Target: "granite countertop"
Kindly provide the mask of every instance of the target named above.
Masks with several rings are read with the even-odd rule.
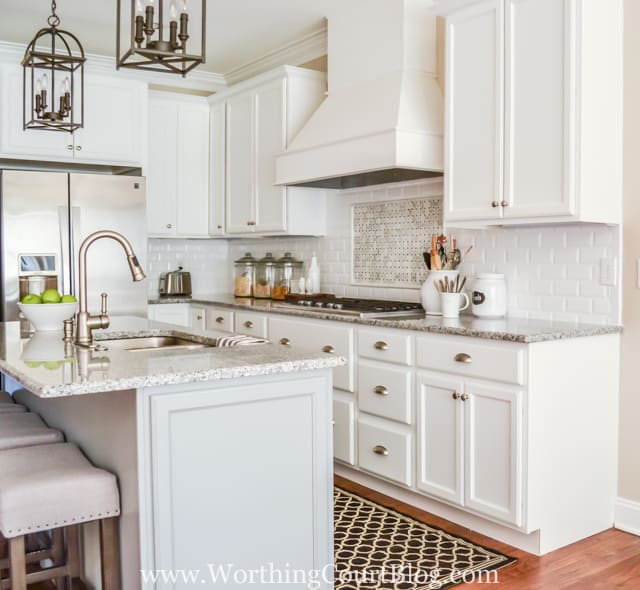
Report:
[[[253,344],[224,348],[203,348],[192,350],[161,350],[129,351],[115,348],[104,351],[77,348],[64,343],[61,332],[20,333],[20,322],[0,322],[0,371],[18,382],[38,396],[44,398],[97,393],[166,385],[288,373],[336,367],[346,363],[345,359],[327,354],[277,346],[270,343]],[[161,336],[185,336],[196,341],[211,344],[216,342],[216,334],[209,331],[206,337],[186,329],[144,319],[131,317],[112,317],[110,329],[93,332],[96,340],[130,337]],[[220,337],[229,335],[220,333]]]
[[[602,325],[513,318],[495,319],[481,319],[468,315],[462,315],[459,319],[449,320],[434,316],[408,319],[395,318],[373,319],[333,314],[329,311],[323,312],[308,311],[303,308],[282,309],[274,306],[270,300],[261,300],[238,298],[228,295],[206,294],[186,297],[150,299],[148,304],[188,303],[209,305],[260,312],[275,313],[294,316],[354,323],[385,328],[405,329],[424,332],[454,335],[524,343],[531,343],[618,333],[622,332],[622,325]]]

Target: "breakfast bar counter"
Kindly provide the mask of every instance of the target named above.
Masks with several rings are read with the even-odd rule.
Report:
[[[228,347],[214,346],[221,341],[209,332],[206,337],[169,325],[137,318],[113,318],[111,329],[95,333],[97,349],[83,349],[62,341],[62,333],[21,334],[19,322],[0,323],[0,371],[25,387],[15,394],[16,400],[39,413],[48,425],[64,432],[68,441],[77,443],[93,464],[117,474],[121,494],[120,551],[124,590],[170,587],[162,579],[176,571],[192,572],[202,587],[215,587],[211,577],[218,568],[230,564],[242,571],[273,565],[283,570],[319,571],[332,563],[332,369],[345,361],[336,355],[276,347],[268,342],[227,341]],[[91,586],[100,589],[95,529],[85,524],[84,576]],[[329,580],[320,587],[332,587]]]

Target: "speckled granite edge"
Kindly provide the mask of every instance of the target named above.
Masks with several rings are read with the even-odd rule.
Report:
[[[621,333],[623,328],[618,325],[579,324],[510,318],[495,321],[478,319],[471,316],[461,316],[459,320],[448,321],[438,317],[426,317],[422,319],[374,319],[332,314],[328,312],[311,312],[304,309],[294,309],[272,308],[270,300],[237,300],[232,297],[221,296],[217,297],[195,296],[191,299],[177,298],[149,299],[149,304],[191,303],[247,311],[302,317],[311,319],[335,321],[376,327],[408,330],[439,334],[452,335],[522,343],[533,343]],[[485,327],[489,321],[495,325],[489,329]]]

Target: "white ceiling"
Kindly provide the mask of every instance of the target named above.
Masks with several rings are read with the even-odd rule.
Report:
[[[241,66],[258,59],[270,52],[324,28],[324,0],[207,0],[207,63],[200,68],[209,71],[225,74]],[[61,19],[61,27],[77,35],[87,52],[100,55],[115,56],[115,30],[116,0],[57,0],[57,12]],[[0,0],[2,15],[0,19],[0,40],[27,44],[37,30],[43,27],[50,12],[51,0]]]

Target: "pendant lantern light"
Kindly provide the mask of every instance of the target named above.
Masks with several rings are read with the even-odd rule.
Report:
[[[77,129],[83,127],[84,109],[84,65],[86,58],[82,46],[77,38],[69,32],[59,29],[60,19],[56,13],[57,6],[55,0],[51,4],[51,14],[47,21],[49,26],[39,30],[28,45],[22,62],[23,70],[23,129],[36,129],[68,132],[72,133]]]
[[[117,0],[117,33],[116,46],[118,68],[134,68],[155,71],[176,73],[184,76],[198,65],[205,62],[206,40],[206,0],[194,0],[188,4],[187,0]]]

